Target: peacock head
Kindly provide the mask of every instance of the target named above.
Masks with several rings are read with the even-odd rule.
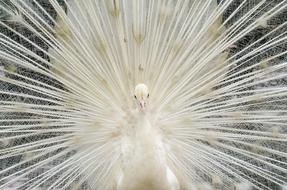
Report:
[[[148,88],[145,84],[141,83],[140,83],[136,85],[134,92],[134,96],[140,107],[140,110],[145,110],[147,103],[147,101],[149,97],[149,93]]]

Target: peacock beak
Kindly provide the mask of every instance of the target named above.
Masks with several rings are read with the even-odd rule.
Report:
[[[140,106],[141,110],[145,110],[146,106],[146,104],[145,99],[144,101],[143,99],[139,101]]]

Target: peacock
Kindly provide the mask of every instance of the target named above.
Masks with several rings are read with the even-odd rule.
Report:
[[[183,190],[282,190],[287,185],[287,127],[287,58],[287,0],[0,0],[0,189],[35,190]]]

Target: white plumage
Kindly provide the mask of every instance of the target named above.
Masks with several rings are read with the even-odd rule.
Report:
[[[122,162],[121,171],[118,180],[117,189],[120,190],[179,190],[179,183],[175,175],[171,170],[168,165],[166,158],[167,151],[163,141],[162,131],[160,129],[153,121],[151,114],[148,110],[142,110],[142,104],[140,104],[138,110],[134,113],[135,125],[130,127],[130,132],[122,139]],[[138,84],[135,88],[136,101],[141,100],[146,101],[148,97],[148,87],[144,84]]]
[[[0,141],[0,189],[15,188],[29,190],[38,188],[48,190],[60,189],[103,190],[156,190],[241,189],[254,187],[261,190],[278,189],[286,184],[286,106],[286,51],[286,23],[271,25],[287,7],[287,0],[276,3],[269,1],[247,1],[227,0],[221,1],[211,0],[68,0],[60,4],[58,0],[14,0],[9,3],[0,2],[1,7],[7,15],[0,18],[0,25],[4,28],[0,36]]]
[[[126,136],[122,143],[123,149],[122,173],[117,186],[119,190],[178,190],[179,186],[178,182],[174,174],[168,166],[166,158],[166,150],[163,141],[161,132],[159,128],[150,122],[150,117],[149,119],[148,113],[137,112],[136,116],[137,120],[136,124],[133,129],[133,132]]]

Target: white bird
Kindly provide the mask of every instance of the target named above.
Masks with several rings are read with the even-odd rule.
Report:
[[[287,7],[287,0],[240,1],[236,0],[54,0],[12,0],[0,2],[0,189],[14,188],[29,190],[41,189],[50,190],[177,190],[238,189],[255,188],[261,190],[279,189],[286,186],[287,137],[286,68],[286,22],[278,22]]]
[[[118,179],[117,190],[179,190],[179,184],[177,178],[168,165],[166,158],[166,150],[163,141],[161,130],[152,122],[150,113],[146,109],[149,96],[148,87],[144,84],[141,83],[136,86],[134,92],[136,100],[138,104],[138,109],[134,116],[136,121],[132,132],[122,140],[122,152],[123,158],[121,172]]]

